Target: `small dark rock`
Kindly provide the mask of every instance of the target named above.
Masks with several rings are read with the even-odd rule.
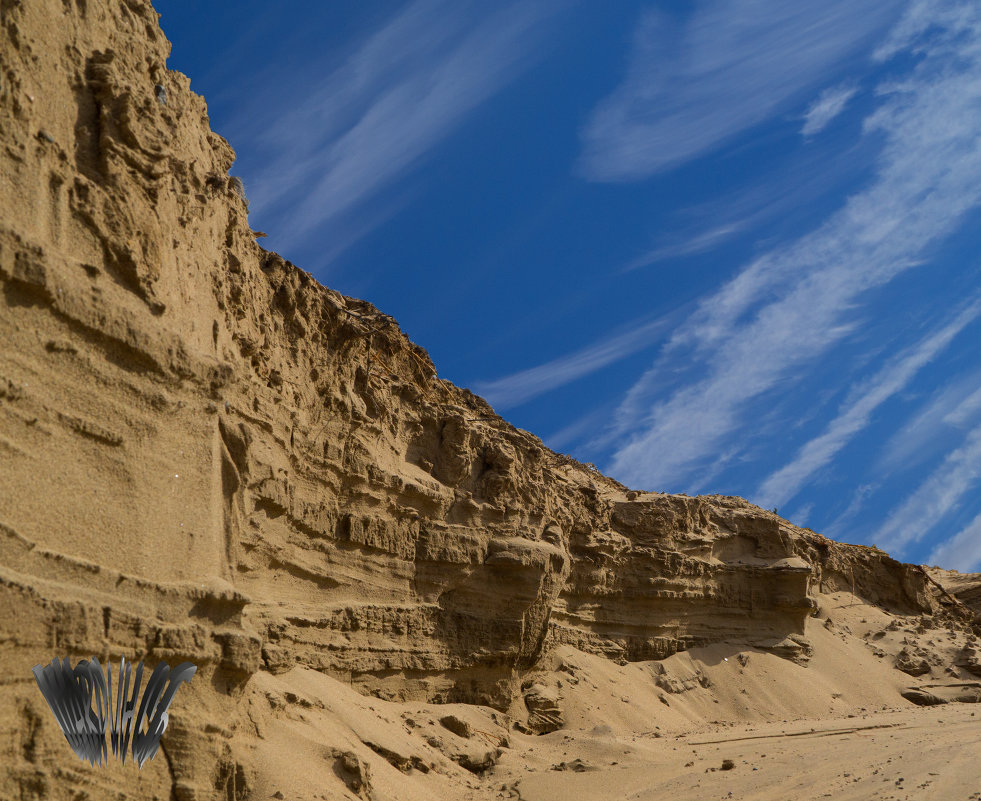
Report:
[[[524,689],[524,702],[529,714],[527,722],[528,728],[538,734],[543,734],[558,730],[565,725],[565,719],[560,704],[560,700],[557,688],[551,687],[536,682]]]
[[[491,749],[472,751],[474,752],[465,752],[452,755],[451,758],[462,767],[474,774],[481,774],[495,765],[503,752],[498,748],[491,748]]]
[[[923,706],[930,706],[944,704],[945,700],[927,691],[915,688],[910,688],[901,692],[902,697],[915,704]]]
[[[370,766],[351,751],[342,751],[334,750],[334,771],[342,780],[351,792],[363,799],[370,799],[372,795],[370,777]]]
[[[551,767],[552,771],[561,771],[584,772],[596,770],[596,767],[584,761],[580,757],[568,762],[564,761]]]
[[[905,648],[897,655],[894,663],[896,668],[913,676],[918,676],[926,674],[930,672],[930,666],[926,659],[919,655],[911,652]]]
[[[457,716],[450,714],[439,719],[440,724],[451,732],[461,737],[468,739],[472,737],[473,731],[471,725]]]

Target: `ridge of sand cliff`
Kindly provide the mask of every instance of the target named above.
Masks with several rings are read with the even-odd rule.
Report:
[[[961,573],[936,567],[926,568],[928,575],[944,588],[948,592],[959,600],[975,614],[977,620],[981,622],[981,573]]]
[[[272,776],[294,776],[297,749],[325,766],[328,797],[424,797],[465,788],[494,768],[511,739],[570,725],[600,725],[578,673],[596,673],[595,688],[633,682],[624,727],[655,718],[678,730],[713,717],[769,718],[742,706],[739,682],[714,675],[717,662],[742,654],[789,686],[822,677],[820,701],[794,690],[774,708],[824,708],[825,695],[840,694],[840,711],[899,698],[907,673],[970,684],[976,652],[971,611],[918,566],[901,564],[877,549],[838,544],[737,498],[633,492],[507,424],[481,399],[438,378],[427,354],[371,304],[342,296],[255,242],[240,181],[229,177],[234,152],[209,126],[205,103],[166,62],[169,49],[151,5],[138,0],[3,2],[0,35],[0,664],[0,727],[5,747],[0,794],[66,799],[75,785],[93,797],[234,798],[264,792]],[[29,668],[57,656],[194,661],[200,671],[175,702],[163,757],[123,777],[64,760],[64,743],[35,689]],[[845,640],[869,669],[848,675],[865,689],[840,690],[841,667],[828,656]],[[865,619],[833,634],[835,614],[845,592]]]

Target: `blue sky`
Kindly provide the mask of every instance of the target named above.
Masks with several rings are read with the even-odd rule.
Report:
[[[235,146],[254,228],[269,234],[263,242],[332,287],[375,303],[430,352],[442,377],[482,394],[514,424],[635,488],[676,492],[738,494],[841,541],[876,544],[902,560],[981,570],[981,5],[974,0],[748,0],[604,4],[566,0],[269,3],[244,0],[190,4],[168,0],[155,3],[173,48],[169,66],[191,76],[193,89],[208,99],[212,126]]]

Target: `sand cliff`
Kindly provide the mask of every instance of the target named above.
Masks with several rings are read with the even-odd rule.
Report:
[[[384,771],[446,786],[461,787],[494,767],[512,738],[591,721],[569,679],[593,670],[607,683],[632,680],[637,715],[676,714],[664,726],[708,718],[696,700],[676,713],[667,695],[737,707],[708,665],[711,653],[751,654],[792,683],[835,643],[848,641],[894,678],[868,692],[903,705],[899,685],[917,675],[971,688],[978,666],[976,619],[952,585],[872,548],[838,544],[737,498],[633,492],[504,422],[482,399],[439,378],[429,358],[385,313],[331,290],[256,242],[241,182],[229,176],[233,150],[209,125],[206,107],[185,76],[165,69],[169,47],[150,5],[137,0],[4,2],[0,30],[0,570],[0,726],[4,743],[0,796],[29,798],[109,797],[186,799],[263,797],[271,777],[289,773],[297,756],[329,766],[323,797],[416,797]],[[196,663],[200,671],[176,699],[162,754],[140,772],[88,768],[71,755],[33,683],[30,667],[63,656]],[[862,631],[835,632],[827,601],[848,596],[863,610]],[[300,731],[320,725],[337,740],[306,753]]]

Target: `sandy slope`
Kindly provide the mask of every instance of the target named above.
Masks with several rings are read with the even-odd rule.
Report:
[[[947,801],[981,799],[977,761],[981,753],[981,720],[969,705],[950,707],[918,708],[847,717],[754,726],[709,727],[694,734],[667,739],[609,743],[604,756],[610,755],[614,744],[624,746],[621,757],[600,763],[595,749],[586,742],[577,750],[592,756],[597,769],[584,772],[539,772],[518,780],[515,791],[523,801],[567,801],[571,799],[655,801],[661,799],[789,801],[832,798],[842,801],[870,801],[874,799],[932,799]],[[726,758],[735,764],[731,770],[721,770]]]
[[[967,685],[963,676],[913,678],[892,666],[897,652],[917,641],[905,628],[907,621],[862,602],[847,592],[819,596],[820,611],[806,626],[814,650],[806,666],[736,641],[677,654],[664,661],[620,664],[567,647],[558,648],[537,679],[553,688],[567,723],[545,736],[521,733],[513,725],[527,712],[515,704],[509,716],[481,706],[396,703],[360,695],[347,686],[317,672],[299,668],[277,676],[257,675],[249,700],[254,732],[240,734],[243,747],[253,749],[259,774],[254,797],[267,798],[280,791],[285,798],[460,799],[519,798],[528,801],[631,799],[752,799],[782,801],[817,799],[935,799],[968,801],[981,798],[977,761],[981,754],[981,707],[969,703],[917,708],[904,699],[899,691],[917,683]],[[949,631],[928,628],[918,634],[942,655]],[[456,733],[439,721],[449,715],[465,725]],[[356,770],[345,772],[342,753]]]

